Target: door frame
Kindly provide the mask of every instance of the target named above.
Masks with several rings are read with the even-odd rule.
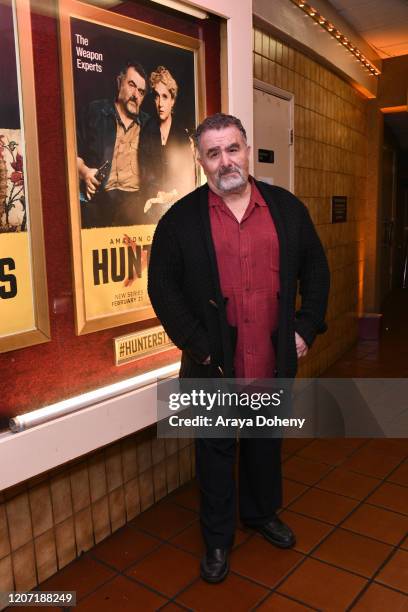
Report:
[[[289,110],[290,124],[288,136],[289,146],[289,172],[290,174],[289,179],[290,191],[294,193],[295,176],[294,143],[295,136],[294,127],[294,112],[295,98],[294,93],[287,91],[256,78],[253,78],[253,88],[275,96],[289,102]],[[255,147],[253,147],[254,153],[255,156]],[[254,114],[254,123],[255,121],[255,112]],[[255,157],[254,162],[255,164]]]

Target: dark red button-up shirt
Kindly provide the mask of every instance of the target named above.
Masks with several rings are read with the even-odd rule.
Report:
[[[212,235],[216,254],[222,295],[228,299],[226,307],[228,323],[237,327],[238,334],[234,363],[236,378],[273,378],[275,369],[275,356],[270,334],[278,327],[279,272],[279,243],[275,226],[266,203],[253,181],[251,181],[252,188],[250,202],[240,223],[221,198],[210,190],[209,195],[209,209]]]

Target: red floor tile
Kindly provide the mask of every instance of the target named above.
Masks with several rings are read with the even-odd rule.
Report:
[[[283,479],[283,507],[286,507],[307,490],[309,488],[306,486],[290,480]]]
[[[261,536],[255,535],[231,554],[231,569],[241,575],[271,588],[277,584],[303,557],[303,555],[293,550],[284,550],[276,548]]]
[[[91,552],[93,556],[115,567],[120,571],[137,561],[147,554],[160,546],[161,542],[155,538],[145,534],[132,527],[126,527],[111,536],[93,548]]]
[[[389,544],[395,545],[401,541],[401,540],[408,531],[408,517],[380,508],[366,504],[362,504],[342,525],[343,528],[377,539]]]
[[[386,508],[386,509],[408,515],[408,488],[395,484],[387,482],[380,486],[367,500],[368,503]]]
[[[199,561],[191,555],[174,547],[164,544],[164,545],[146,557],[140,562],[126,571],[127,575],[160,592],[169,597],[172,597],[199,576]]]
[[[403,550],[398,550],[388,562],[376,578],[376,581],[404,592],[408,594],[408,552]]]
[[[165,612],[183,612],[188,609],[184,607],[173,602],[171,602],[160,608],[160,612],[162,611]]]
[[[311,461],[295,455],[284,462],[283,467],[283,474],[285,478],[308,485],[313,485],[318,481],[328,472],[330,468],[327,464],[319,463],[315,461]]]
[[[397,455],[376,452],[375,448],[369,442],[367,445],[360,449],[342,464],[343,468],[373,477],[382,479],[388,475],[401,462],[401,457]]]
[[[401,548],[408,550],[408,536],[403,542],[401,545]]]
[[[304,605],[277,593],[274,593],[265,600],[257,609],[257,611],[266,612],[301,612],[307,610],[314,610],[308,606]]]
[[[45,581],[41,585],[41,590],[58,591],[76,591],[78,601],[114,576],[115,572],[86,555],[73,562]]]
[[[398,467],[396,471],[389,475],[388,480],[394,483],[404,486],[408,486],[408,461],[406,461]]]
[[[311,489],[290,505],[289,509],[295,512],[320,520],[333,524],[337,524],[347,516],[351,512],[358,502],[354,500],[335,494],[317,489]]]
[[[199,510],[199,490],[198,483],[195,479],[192,482],[185,486],[175,491],[169,498],[169,500],[182,506],[190,510],[198,512]]]
[[[23,611],[27,612],[27,610],[31,610],[31,606],[12,606],[14,607],[2,608],[2,610],[13,611],[11,612],[18,611]],[[41,611],[48,612],[55,612],[59,611],[64,610],[64,608],[56,607],[55,606],[51,607],[45,606],[41,606]]]
[[[75,608],[75,612],[112,612],[116,610],[122,612],[142,612],[155,611],[166,602],[166,599],[156,594],[144,587],[122,576],[118,576],[112,580],[87,597]]]
[[[300,450],[297,454],[302,457],[318,461],[333,466],[341,463],[360,446],[361,446],[366,442],[359,439],[332,438],[334,439],[316,439],[311,444]]]
[[[371,577],[393,550],[391,546],[342,529],[336,529],[319,547],[313,554],[314,557],[342,568],[362,575],[367,577]]]
[[[181,507],[167,500],[165,500],[139,515],[130,523],[138,528],[160,538],[167,539],[173,536],[184,529],[190,524],[197,519],[197,514],[187,509]]]
[[[303,448],[309,445],[313,440],[306,438],[284,438],[282,446],[282,450],[285,454],[290,455],[299,451]]]
[[[349,471],[342,468],[337,468],[326,476],[318,483],[317,487],[321,489],[359,500],[365,498],[380,482],[379,480],[371,477],[365,476],[361,474]]]
[[[316,520],[302,516],[290,511],[286,510],[280,513],[280,518],[292,528],[296,536],[296,542],[295,549],[306,554],[320,542],[333,528],[331,526]]]
[[[311,606],[330,612],[344,612],[368,581],[357,576],[312,559],[308,559],[277,589],[280,593],[288,595]]]
[[[408,612],[408,597],[405,595],[374,583],[373,583],[358,601],[353,608],[353,612],[387,612],[392,610],[394,612]]]
[[[397,457],[401,460],[400,461],[408,457],[408,440],[404,438],[378,438],[368,441],[367,447],[371,449],[375,454],[390,455]]]
[[[210,585],[200,579],[183,592],[176,600],[190,609],[202,612],[224,612],[232,610],[235,612],[246,612],[253,609],[267,594],[268,590],[252,582],[234,574],[230,573],[224,581],[216,585]]]
[[[199,520],[197,520],[185,530],[172,538],[169,542],[191,553],[200,558],[204,552],[205,548],[201,532]],[[237,546],[241,544],[253,534],[249,531],[243,531],[240,529],[236,529],[234,546]]]

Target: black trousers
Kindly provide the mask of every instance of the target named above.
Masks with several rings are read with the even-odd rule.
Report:
[[[281,438],[243,438],[238,441],[234,438],[224,439],[196,438],[196,470],[200,488],[200,519],[203,536],[207,548],[225,548],[233,545],[236,524],[237,499],[235,477],[235,469],[237,444],[239,448],[238,497],[240,517],[243,523],[253,526],[259,526],[269,521],[282,503]]]

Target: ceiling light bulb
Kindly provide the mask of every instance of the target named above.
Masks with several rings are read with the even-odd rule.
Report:
[[[309,10],[309,14],[311,17],[315,16],[317,12],[316,9],[315,10],[312,6]]]
[[[333,25],[329,23],[327,27],[328,31],[331,32],[334,30],[334,26]]]
[[[320,17],[319,20],[319,24],[323,25],[326,21],[324,17]]]

